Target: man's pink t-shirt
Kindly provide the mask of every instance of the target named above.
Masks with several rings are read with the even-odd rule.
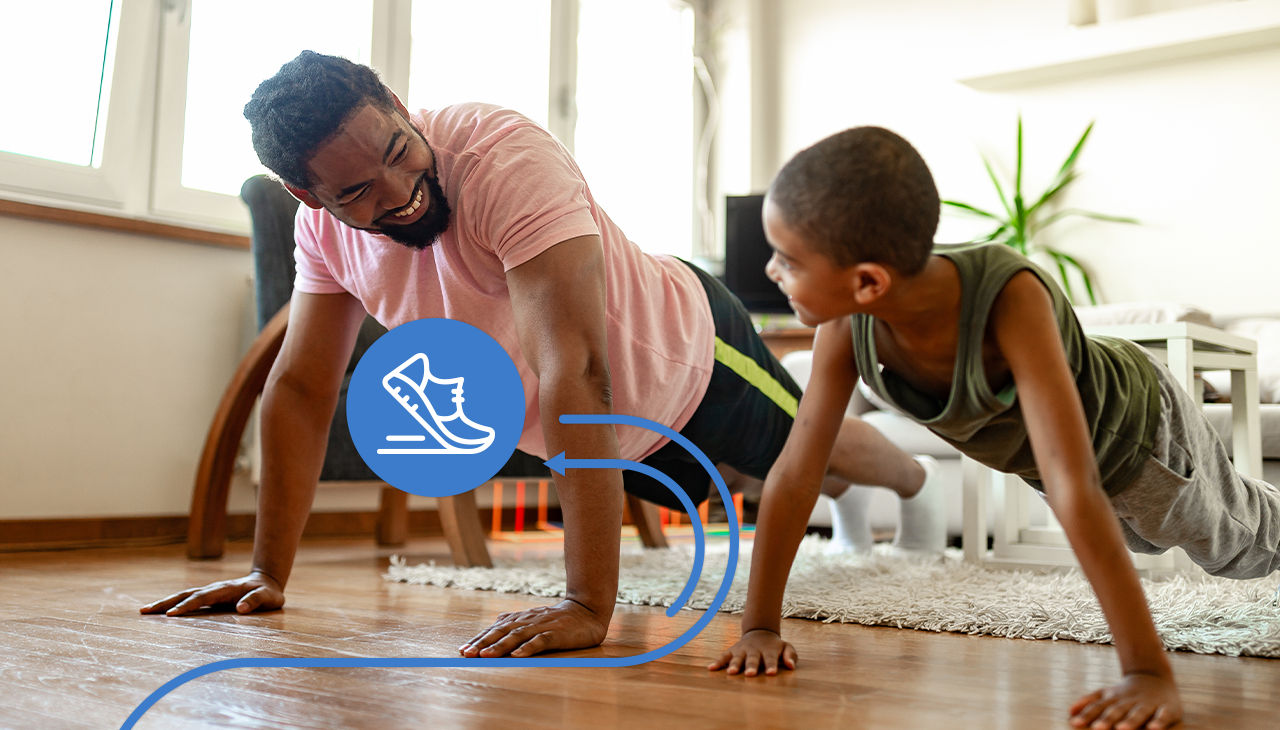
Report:
[[[505,348],[520,371],[526,398],[526,418],[518,449],[547,459],[538,403],[538,381],[520,350],[505,274],[564,240],[597,233],[603,241],[607,294],[607,330],[614,413],[645,417],[679,430],[685,425],[706,392],[714,362],[714,329],[706,293],[693,271],[677,258],[648,255],[626,237],[597,204],[569,152],[544,130],[515,112],[484,104],[462,104],[411,116],[434,151],[437,176],[453,211],[450,227],[435,244],[419,252],[383,236],[349,228],[326,211],[300,206],[295,225],[296,290],[319,294],[349,292],[387,329],[419,318],[447,318],[467,322],[485,331]],[[640,460],[668,440],[643,428],[619,427],[620,457]]]

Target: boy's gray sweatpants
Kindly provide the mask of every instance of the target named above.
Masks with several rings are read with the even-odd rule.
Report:
[[[1160,384],[1162,412],[1155,436],[1154,451],[1133,483],[1110,498],[1131,551],[1154,554],[1180,545],[1194,562],[1213,575],[1240,578],[1262,577],[1280,568],[1280,488],[1237,473],[1220,439],[1193,398],[1174,379],[1167,367],[1152,359]]]

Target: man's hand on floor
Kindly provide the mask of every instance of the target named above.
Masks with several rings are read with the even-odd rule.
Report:
[[[235,611],[242,614],[257,611],[267,611],[282,608],[285,600],[283,590],[277,581],[264,573],[255,571],[245,577],[212,583],[207,585],[178,592],[141,608],[140,613],[147,614],[164,613],[171,616],[185,615],[206,608],[225,608],[233,606]]]
[[[458,649],[463,657],[491,658],[504,656],[525,657],[548,651],[577,649],[597,646],[604,640],[608,629],[608,619],[604,619],[577,602],[567,599],[555,605],[538,607],[516,612],[500,614],[494,624]]]

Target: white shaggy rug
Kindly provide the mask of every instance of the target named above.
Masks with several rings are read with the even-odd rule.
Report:
[[[1033,639],[1066,639],[1090,643],[1111,643],[1111,636],[1091,589],[1078,571],[1044,572],[992,570],[965,563],[956,549],[943,556],[924,559],[898,556],[882,545],[870,556],[826,556],[824,539],[812,535],[803,541],[791,574],[783,609],[783,616],[838,622]],[[1160,635],[1168,649],[1239,656],[1280,657],[1280,609],[1275,602],[1278,576],[1241,582],[1198,574],[1141,579]],[[399,557],[394,558],[385,579],[401,582],[556,597],[565,595],[563,559],[527,559],[489,569],[428,565],[409,566]],[[626,545],[622,555],[618,602],[642,605],[670,605],[686,584],[693,561],[692,545],[656,551]],[[707,608],[723,577],[728,544],[719,540],[708,543],[701,581],[687,604],[691,608]],[[745,598],[751,543],[743,540],[736,578],[721,610],[741,614]]]

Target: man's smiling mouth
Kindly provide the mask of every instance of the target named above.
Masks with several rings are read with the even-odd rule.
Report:
[[[389,222],[394,224],[398,224],[415,215],[423,204],[425,197],[425,187],[424,180],[420,179],[416,186],[415,194],[409,204],[397,210],[387,212],[381,220],[385,223]]]

